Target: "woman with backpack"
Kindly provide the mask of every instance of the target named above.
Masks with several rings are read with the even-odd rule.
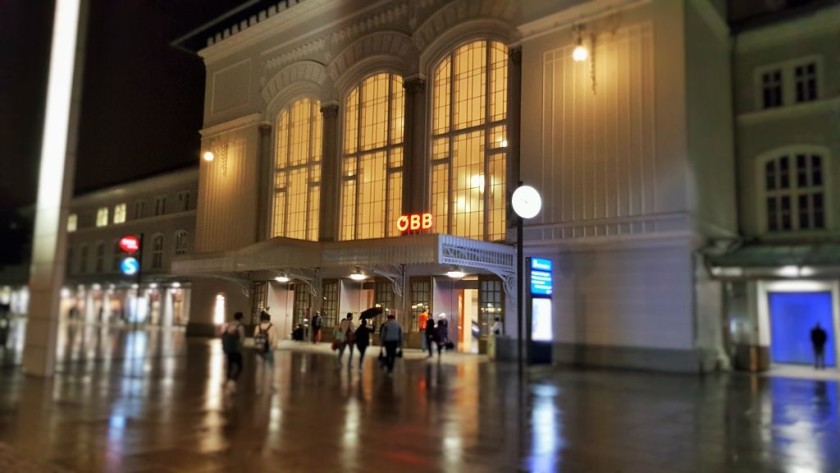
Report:
[[[235,390],[236,383],[243,369],[242,344],[245,338],[245,328],[241,321],[244,317],[242,312],[236,312],[233,317],[234,321],[226,323],[221,333],[222,347],[227,359],[227,374],[226,385],[231,391]]]
[[[257,391],[258,395],[264,389],[269,389],[273,390],[274,358],[274,350],[279,339],[278,330],[270,321],[270,314],[262,310],[260,317],[260,323],[255,327],[254,336],[254,349],[257,355],[258,362],[257,367]]]

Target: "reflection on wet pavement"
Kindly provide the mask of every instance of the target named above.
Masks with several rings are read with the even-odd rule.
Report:
[[[79,471],[284,471],[512,472],[611,472],[840,471],[840,430],[837,382],[733,375],[698,377],[631,372],[542,369],[531,373],[527,385],[520,385],[514,365],[493,364],[476,357],[451,355],[443,364],[407,357],[391,378],[377,370],[374,349],[362,370],[336,368],[334,355],[319,349],[286,349],[276,352],[273,392],[256,395],[254,356],[247,352],[243,376],[235,394],[224,389],[223,355],[219,341],[188,340],[178,331],[113,329],[78,325],[61,327],[61,371],[52,379],[27,378],[10,365],[0,369],[0,441],[14,446],[17,453]]]

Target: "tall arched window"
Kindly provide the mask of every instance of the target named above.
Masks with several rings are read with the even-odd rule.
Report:
[[[156,269],[161,269],[163,265],[164,236],[159,234],[153,238],[152,253],[152,261],[151,268]]]
[[[764,163],[764,190],[767,230],[771,232],[784,231],[821,229],[825,228],[825,203],[823,159],[819,154],[803,153],[784,154],[768,160]]]
[[[433,71],[432,94],[432,208],[437,228],[443,233],[484,240],[499,240],[504,238],[505,230],[506,188],[506,134],[505,123],[507,112],[507,48],[501,43],[481,40],[462,45],[444,58]]]
[[[182,230],[175,233],[174,240],[174,255],[182,255],[187,253],[189,249],[189,236],[188,232]]]
[[[381,73],[366,78],[349,93],[345,101],[344,132],[344,150],[342,162],[341,221],[340,240],[378,238],[397,235],[396,222],[401,212],[402,199],[404,115],[404,95],[402,78],[393,74]]]
[[[321,172],[322,134],[322,120],[319,100],[304,98],[294,102],[279,113],[276,124],[276,148],[272,229],[272,237],[282,237],[311,240],[318,240]]]

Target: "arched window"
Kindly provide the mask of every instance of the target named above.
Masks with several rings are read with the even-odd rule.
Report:
[[[163,235],[156,235],[153,240],[152,251],[152,260],[151,267],[154,269],[161,269],[163,265],[163,259],[164,239]]]
[[[819,154],[804,153],[786,153],[770,159],[764,162],[764,193],[767,228],[769,232],[821,229],[825,228],[825,202],[823,158]]]
[[[506,186],[506,135],[505,122],[507,114],[507,49],[502,43],[487,41],[476,41],[461,46],[445,57],[433,71],[432,94],[432,154],[431,158],[432,208],[437,228],[443,233],[484,240],[501,240],[505,234]]]
[[[319,100],[304,98],[294,102],[279,113],[276,123],[276,150],[274,180],[274,194],[272,224],[272,237],[282,237],[311,240],[318,240],[321,169],[322,139],[322,122]]]
[[[402,209],[404,112],[404,94],[402,78],[394,74],[380,73],[366,78],[348,94],[345,100],[341,195],[341,219],[340,240],[378,238],[397,235],[396,222]]]

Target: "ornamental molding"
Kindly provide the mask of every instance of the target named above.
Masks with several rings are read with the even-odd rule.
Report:
[[[419,51],[423,51],[438,38],[453,28],[469,20],[484,19],[493,19],[500,20],[509,26],[513,19],[516,11],[511,2],[504,0],[459,0],[445,6],[432,15],[415,30],[412,36],[412,40]]]
[[[346,27],[334,32],[329,35],[330,42],[334,45],[350,41],[373,30],[394,25],[409,15],[409,7],[405,2],[388,8],[356,21],[352,24]]]
[[[292,84],[298,82],[309,82],[317,84],[319,86],[323,86],[327,78],[326,68],[323,64],[313,61],[300,61],[285,68],[278,72],[269,80],[264,84],[261,93],[264,102],[268,104],[276,97],[287,87]]]
[[[276,69],[303,58],[311,57],[325,48],[326,42],[326,38],[317,39],[270,58],[265,61],[265,67],[267,71]]]
[[[408,65],[415,61],[411,61],[412,56],[416,59],[418,52],[412,44],[410,36],[404,33],[396,31],[383,31],[372,33],[354,42],[339,53],[326,69],[328,75],[334,81],[343,76],[346,72],[366,59],[378,56],[385,56],[398,61],[403,72],[408,72]]]

